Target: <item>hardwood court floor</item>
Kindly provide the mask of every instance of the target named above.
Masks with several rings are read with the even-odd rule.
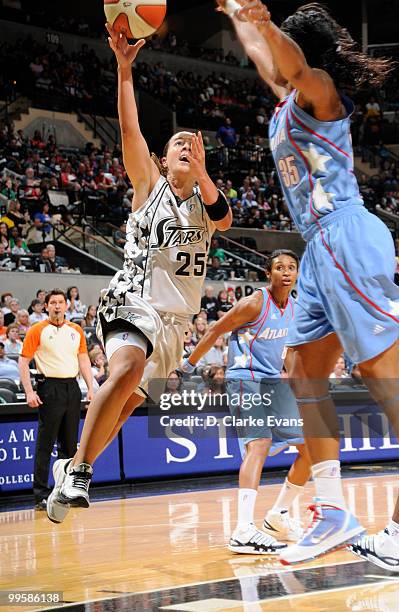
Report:
[[[93,503],[89,510],[72,510],[63,524],[57,526],[48,521],[45,514],[27,510],[0,513],[0,590],[64,591],[64,603],[98,601],[84,608],[71,606],[71,610],[168,610],[218,612],[222,610],[252,612],[275,610],[279,607],[304,611],[377,610],[384,612],[399,610],[399,574],[390,574],[358,559],[346,551],[340,551],[295,568],[285,568],[269,557],[241,555],[232,555],[224,546],[234,526],[236,513],[236,489],[219,489],[99,502]],[[345,479],[346,496],[351,509],[371,532],[381,529],[392,512],[397,492],[397,478],[393,475],[371,476]],[[256,516],[259,526],[264,513],[276,496],[280,485],[267,485],[260,488]],[[304,495],[294,509],[294,514],[304,516],[306,507],[313,495],[313,484],[308,484]],[[1,612],[50,609],[44,606],[0,607]],[[99,600],[114,598],[103,607]]]

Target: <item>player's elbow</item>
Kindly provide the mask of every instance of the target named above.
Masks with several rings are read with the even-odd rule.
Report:
[[[229,213],[222,219],[220,221],[214,222],[215,225],[217,230],[223,232],[227,231],[232,225],[232,223],[233,219],[231,210],[229,210]]]

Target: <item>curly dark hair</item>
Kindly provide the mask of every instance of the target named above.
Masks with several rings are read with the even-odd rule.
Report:
[[[286,19],[281,26],[281,30],[296,42],[302,50],[308,63],[311,67],[325,70],[338,86],[351,88],[370,87],[380,87],[387,79],[394,66],[394,62],[387,58],[373,58],[361,52],[357,44],[352,38],[347,29],[339,25],[325,6],[316,2],[304,5],[298,8],[295,13]]]

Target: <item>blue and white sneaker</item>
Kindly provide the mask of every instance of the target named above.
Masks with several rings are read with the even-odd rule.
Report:
[[[399,572],[399,546],[393,538],[389,531],[389,527],[374,535],[366,535],[348,546],[348,550],[365,560],[369,561],[382,568],[394,572]]]
[[[280,560],[283,565],[288,565],[308,561],[343,545],[348,544],[357,539],[365,530],[358,522],[356,518],[347,510],[339,508],[328,503],[316,500],[314,505],[309,506],[309,510],[313,513],[311,522],[304,536],[295,544],[280,552]]]

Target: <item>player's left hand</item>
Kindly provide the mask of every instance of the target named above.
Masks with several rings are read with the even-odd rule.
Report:
[[[206,172],[205,157],[205,152],[202,135],[200,131],[196,134],[193,134],[191,142],[191,151],[187,152],[187,157],[190,163],[191,168],[196,178],[203,176]]]
[[[92,389],[87,391],[86,400],[90,402],[93,400],[94,394],[93,390]]]
[[[245,5],[245,0],[216,0],[217,7],[216,10],[218,12],[222,12],[231,17],[235,16],[238,11]]]
[[[246,2],[240,10],[236,12],[236,15],[239,20],[251,23],[258,27],[264,26],[267,23],[271,21],[271,15],[266,5],[265,5],[259,0],[251,0],[248,2]]]

